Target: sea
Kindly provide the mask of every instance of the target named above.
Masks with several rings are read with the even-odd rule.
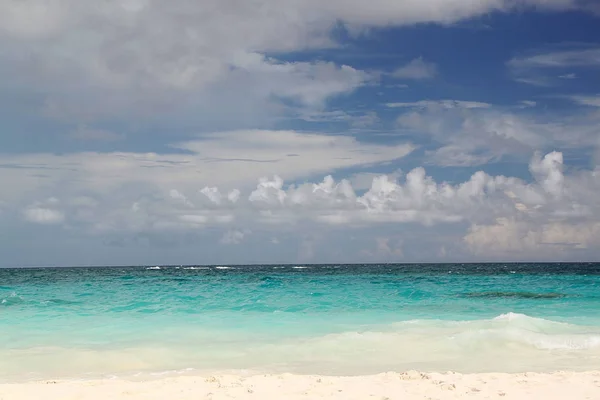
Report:
[[[144,379],[184,374],[230,373],[241,374],[275,374],[365,375],[390,371],[525,372],[600,370],[600,263],[517,263],[508,264],[435,264],[180,266],[13,268],[0,269],[0,382],[51,379],[125,378]]]

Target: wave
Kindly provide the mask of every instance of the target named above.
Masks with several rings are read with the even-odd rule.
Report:
[[[234,269],[235,269],[234,267],[226,266],[216,266],[215,269],[223,270]]]
[[[25,305],[42,306],[67,306],[72,305],[81,304],[81,302],[54,298],[40,301],[38,300],[27,299],[19,295],[15,292],[13,292],[5,297],[0,299],[0,306],[8,307],[13,306]]]
[[[182,269],[186,270],[207,270],[211,268],[208,267],[186,267]]]
[[[140,331],[135,341],[122,348],[83,348],[68,346],[63,347],[0,349],[0,358],[17,362],[24,374],[32,370],[40,371],[44,364],[52,373],[59,364],[62,370],[77,373],[84,370],[101,373],[119,374],[142,369],[146,371],[173,371],[193,367],[199,370],[234,369],[333,375],[367,374],[415,369],[424,371],[492,372],[511,372],[597,369],[600,352],[600,328],[566,323],[515,313],[505,313],[489,319],[466,321],[412,320],[380,326],[367,326],[364,331],[353,330],[326,334],[315,331],[310,337],[307,332],[278,332],[278,326],[271,329],[273,335],[250,335],[251,331],[244,330],[229,332],[206,330],[187,330],[187,325],[171,331],[168,341],[154,331]],[[5,370],[11,373],[16,370],[13,364],[6,363]],[[316,323],[315,327],[322,327],[322,323]],[[67,334],[64,343],[69,343]],[[142,365],[134,360],[143,360]]]
[[[15,292],[12,292],[7,296],[1,299],[0,301],[0,305],[5,306],[10,306],[17,305],[25,303],[25,300]]]
[[[429,335],[436,336],[440,339],[448,339],[461,346],[475,347],[520,345],[541,350],[573,350],[600,349],[600,327],[579,325],[528,316],[524,314],[509,312],[490,319],[469,321],[412,320],[394,324],[395,328],[404,328],[397,332],[428,330]]]
[[[159,270],[162,268],[158,266],[153,266],[155,267],[147,267],[146,270]]]
[[[42,300],[41,304],[46,305],[70,305],[81,304],[81,302],[61,299],[51,299],[43,301]]]

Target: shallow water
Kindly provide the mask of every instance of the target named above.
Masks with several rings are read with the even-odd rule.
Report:
[[[501,371],[506,372],[600,369],[600,264],[476,264],[269,266],[208,267],[200,266],[15,269],[0,269],[0,380],[138,375],[198,371],[246,371],[336,374],[365,374],[396,370],[451,370],[465,372]]]

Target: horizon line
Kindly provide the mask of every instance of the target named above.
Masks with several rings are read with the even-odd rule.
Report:
[[[126,268],[159,267],[163,268],[190,267],[249,267],[272,266],[364,266],[394,266],[403,265],[407,266],[412,265],[456,265],[493,264],[508,264],[512,265],[519,264],[600,264],[600,261],[483,261],[479,262],[475,261],[467,262],[390,262],[352,263],[259,263],[237,264],[143,264],[127,265],[123,264],[117,265],[57,265],[35,266],[0,266],[0,269],[29,269],[74,268]]]

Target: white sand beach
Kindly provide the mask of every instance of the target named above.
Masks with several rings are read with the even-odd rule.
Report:
[[[402,373],[389,373],[367,376],[343,377],[330,377],[314,375],[260,375],[245,377],[231,375],[209,376],[184,376],[142,381],[109,380],[65,381],[46,381],[0,385],[0,399],[5,400],[43,399],[47,400],[154,399],[192,400],[205,399],[217,400],[222,399],[373,399],[382,400],[405,399],[423,399],[438,400],[457,399],[580,400],[600,400],[600,371],[581,372],[531,373],[511,374],[495,373],[477,374],[439,373],[421,373],[414,370]]]

